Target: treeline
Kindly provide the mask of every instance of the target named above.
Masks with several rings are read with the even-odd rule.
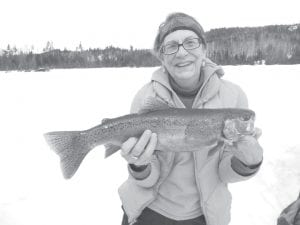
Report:
[[[206,33],[208,57],[217,63],[222,65],[261,64],[300,64],[300,24],[294,25],[278,25],[261,27],[243,28],[224,28],[211,30]],[[26,71],[59,68],[87,68],[110,67],[150,67],[160,65],[160,62],[154,57],[149,49],[133,49],[132,45],[129,49],[122,49],[111,46],[104,49],[93,49],[83,50],[81,43],[75,51],[54,49],[52,42],[48,42],[42,53],[34,53],[33,51],[25,52],[9,46],[0,52],[0,70],[24,70]]]
[[[160,65],[158,61],[151,53],[150,50],[137,49],[133,50],[133,48],[129,49],[121,49],[110,46],[103,49],[94,49],[71,51],[67,50],[51,49],[39,54],[36,54],[32,52],[26,53],[21,52],[18,54],[12,54],[6,53],[0,56],[0,70],[23,70],[27,71],[36,70],[45,70],[57,68],[89,68],[112,67],[147,67]]]
[[[294,25],[277,25],[261,27],[247,28],[226,28],[210,30],[206,35],[206,37],[208,44],[208,56],[216,62],[223,65],[252,64],[258,63],[273,64],[300,64],[300,24]]]

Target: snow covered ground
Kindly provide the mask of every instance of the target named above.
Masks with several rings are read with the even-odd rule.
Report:
[[[103,147],[98,147],[88,155],[72,180],[64,180],[60,170],[58,156],[50,150],[43,138],[43,133],[56,130],[76,130],[87,129],[100,123],[103,118],[120,116],[128,113],[132,98],[139,88],[150,79],[153,68],[116,68],[112,69],[77,69],[27,73],[23,72],[0,72],[0,225],[79,225],[120,224],[122,213],[117,188],[127,177],[126,164],[118,153],[104,161]],[[225,66],[225,78],[240,85],[248,95],[250,108],[257,113],[257,126],[264,130],[260,142],[264,149],[264,164],[256,177],[248,181],[229,185],[233,195],[232,216],[231,225],[276,225],[276,219],[283,208],[296,198],[300,190],[300,100],[300,65],[286,66]]]

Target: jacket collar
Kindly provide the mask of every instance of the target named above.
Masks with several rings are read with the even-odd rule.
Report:
[[[219,89],[220,83],[220,78],[225,74],[222,68],[214,63],[210,60],[206,58],[204,62],[204,66],[201,70],[201,73],[204,77],[203,85],[198,92],[196,96],[194,101],[193,108],[197,108],[210,99],[216,95]],[[153,73],[152,78],[153,87],[157,95],[165,101],[170,105],[177,107],[183,108],[185,107],[175,92],[171,87],[169,80],[169,76],[167,72],[161,67]]]

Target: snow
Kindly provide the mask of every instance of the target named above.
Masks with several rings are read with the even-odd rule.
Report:
[[[116,190],[127,177],[126,163],[118,153],[105,160],[102,145],[90,152],[73,178],[65,181],[60,170],[58,156],[50,150],[43,137],[44,132],[59,130],[80,130],[92,127],[100,123],[103,118],[116,117],[128,113],[133,96],[150,78],[152,73],[156,68],[109,68],[105,69],[85,69],[53,70],[49,72],[0,72],[0,180],[0,225],[63,225],[68,224],[77,225],[120,224],[122,216],[121,204]],[[264,163],[259,173],[250,180],[229,185],[233,197],[231,225],[275,225],[277,217],[284,207],[296,199],[300,190],[300,140],[299,136],[300,118],[299,95],[300,65],[278,65],[270,66],[260,65],[258,66],[226,66],[224,78],[240,85],[247,94],[250,108],[256,112],[257,117],[256,126],[261,128],[263,132],[260,142],[264,149]]]

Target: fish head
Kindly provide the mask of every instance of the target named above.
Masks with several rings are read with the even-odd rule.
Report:
[[[248,110],[244,109],[246,110],[241,110],[239,118],[240,121],[249,122],[255,121],[255,115],[254,111],[250,110]]]
[[[244,135],[250,135],[254,134],[255,130],[254,124],[255,120],[255,114],[252,110],[244,109],[233,109],[230,116],[229,117],[225,119],[224,124],[223,134],[225,137],[227,139],[235,141],[241,136]]]

